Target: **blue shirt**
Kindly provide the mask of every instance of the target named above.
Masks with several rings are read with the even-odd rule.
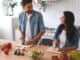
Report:
[[[71,44],[69,40],[66,40],[69,38],[66,38],[65,46],[67,47],[72,46],[76,48],[78,48],[79,44],[79,33],[77,29],[76,28],[75,32],[73,40],[74,39],[73,43],[74,41],[73,45]],[[60,30],[63,29],[59,26],[54,37],[54,39],[59,40],[61,39],[59,37],[62,31]],[[59,47],[59,46],[58,45],[58,47]]]
[[[32,15],[30,19],[30,23],[31,33],[32,38],[33,38],[40,32],[45,32],[45,26],[44,28],[43,18],[42,14],[36,11],[32,11]],[[19,16],[19,23],[18,23],[20,31],[23,33],[25,39],[26,26],[27,21],[27,17],[25,12],[21,12]]]

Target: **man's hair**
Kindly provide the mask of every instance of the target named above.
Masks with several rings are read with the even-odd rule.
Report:
[[[21,5],[24,6],[29,3],[32,3],[32,0],[22,0]]]

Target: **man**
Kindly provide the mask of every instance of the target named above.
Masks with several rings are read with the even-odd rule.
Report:
[[[20,13],[19,18],[19,29],[21,33],[20,38],[21,39],[22,39],[23,44],[29,45],[32,44],[37,44],[38,41],[44,33],[45,31],[43,20],[43,18],[41,14],[41,13],[38,12],[33,10],[32,0],[22,0],[21,4],[23,8],[24,11]]]

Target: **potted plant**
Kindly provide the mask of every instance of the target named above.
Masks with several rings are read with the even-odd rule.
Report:
[[[2,0],[2,3],[4,11],[6,16],[13,16],[14,9],[17,4],[17,2],[13,0]]]

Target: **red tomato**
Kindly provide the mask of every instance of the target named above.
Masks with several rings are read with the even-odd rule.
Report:
[[[7,55],[8,55],[10,50],[11,50],[12,46],[12,44],[10,43],[5,43],[2,48],[2,51]]]

